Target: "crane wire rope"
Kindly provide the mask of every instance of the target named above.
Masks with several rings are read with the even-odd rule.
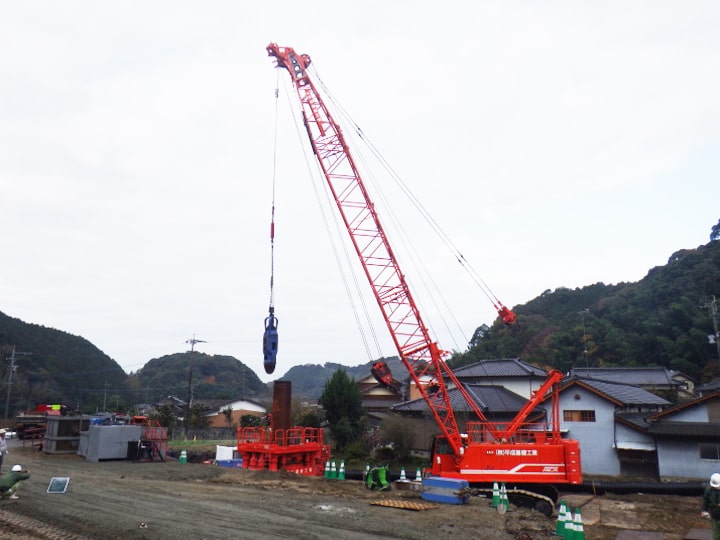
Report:
[[[315,159],[308,154],[307,141],[307,133],[304,127],[300,126],[299,120],[302,116],[302,112],[298,110],[296,103],[290,97],[292,93],[288,90],[286,94],[289,106],[293,112],[292,116],[297,137],[303,154],[322,222],[328,236],[335,261],[338,268],[345,292],[349,300],[354,319],[364,346],[368,360],[373,360],[367,333],[369,333],[377,353],[376,358],[384,356],[360,283],[347,243],[339,240],[342,236],[344,227],[339,223],[339,217],[336,212],[331,212],[331,217],[328,217],[326,208],[333,208],[334,201],[326,183],[322,181],[323,176],[319,165]],[[361,319],[359,311],[362,311],[365,321],[365,326]],[[338,243],[342,249],[342,258],[338,249]],[[358,310],[358,301],[362,309]],[[287,89],[288,82],[283,85]],[[325,202],[321,201],[324,196]],[[351,280],[348,279],[349,272]]]
[[[353,130],[366,145],[377,159],[388,172],[393,180],[417,209],[420,214],[455,257],[457,261],[496,308],[502,304],[498,298],[447,234],[427,210],[417,197],[369,139],[364,134],[360,127],[354,122],[346,111],[342,108],[318,77],[319,83],[325,92],[340,110],[343,115],[350,123]]]
[[[465,349],[469,341],[447,300],[424,261],[411,237],[393,209],[394,205],[389,204],[383,188],[372,174],[372,168],[367,165],[367,161],[361,152],[356,152],[353,157],[366,165],[363,171],[371,173],[363,175],[371,181],[380,201],[384,204],[388,220],[402,236],[404,241],[402,245],[406,248],[413,264],[423,270],[418,275],[445,327],[456,348],[460,349],[456,337],[458,330],[463,337]],[[444,244],[454,254],[455,258],[496,308],[500,302],[485,283],[472,268],[447,235],[421,203],[368,138],[357,124],[333,96],[320,77],[316,75],[317,71],[312,64],[309,68],[314,70],[314,78],[347,123],[352,128],[346,132],[354,136],[368,148],[373,156],[388,173],[394,182]],[[445,314],[449,314],[456,331],[452,330]],[[442,307],[438,306],[438,297],[441,301]],[[421,304],[420,299],[414,298],[417,303]],[[399,252],[395,251],[396,258]],[[425,322],[431,326],[430,321]]]
[[[276,365],[279,340],[277,328],[278,328],[278,320],[275,315],[274,296],[274,272],[275,268],[274,259],[275,217],[275,202],[277,171],[277,155],[278,119],[279,113],[278,109],[279,93],[278,88],[279,74],[276,74],[275,95],[274,103],[275,107],[273,151],[272,162],[272,193],[270,235],[270,293],[268,315],[264,321],[263,346],[263,363],[265,371],[269,374],[273,373]]]

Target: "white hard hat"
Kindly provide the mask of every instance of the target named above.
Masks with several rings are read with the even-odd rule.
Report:
[[[22,466],[18,464],[17,464],[13,466],[11,470],[13,472],[21,472],[22,470]],[[719,481],[720,479],[720,475],[718,475],[719,477]]]
[[[715,473],[711,475],[710,480],[710,486],[714,488],[720,488],[720,473]]]

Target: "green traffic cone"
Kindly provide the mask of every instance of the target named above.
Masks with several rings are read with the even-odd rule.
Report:
[[[573,522],[573,540],[585,540],[585,535],[584,530],[580,508],[576,508],[575,516]]]
[[[493,482],[493,487],[491,505],[489,505],[493,508],[496,508],[500,503],[500,496],[499,487],[497,482]]]
[[[568,506],[566,510],[564,524],[564,531],[563,540],[574,540],[575,535],[574,534],[574,529],[573,516]]]
[[[326,461],[324,472],[324,478],[330,478],[330,461]]]
[[[340,467],[338,471],[338,476],[336,477],[340,480],[345,480],[345,468],[344,461],[345,460],[341,461]]]
[[[510,508],[509,501],[507,494],[505,483],[503,482],[501,485],[500,496],[500,500],[501,498],[500,504],[504,505],[507,512]]]
[[[564,500],[562,500],[558,512],[558,519],[557,519],[555,535],[557,536],[564,537],[565,535],[565,523],[567,508],[567,506]]]

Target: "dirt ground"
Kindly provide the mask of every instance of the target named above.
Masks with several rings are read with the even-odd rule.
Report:
[[[176,461],[145,463],[125,461],[88,462],[80,456],[47,454],[14,441],[2,467],[4,472],[16,462],[29,469],[33,477],[22,484],[18,500],[0,500],[0,535],[5,538],[22,539],[256,539],[317,539],[352,540],[389,538],[425,540],[450,539],[535,540],[552,537],[558,521],[531,510],[513,507],[503,516],[490,507],[488,499],[473,497],[464,505],[443,504],[417,511],[371,504],[390,501],[427,504],[417,491],[396,489],[383,493],[367,491],[360,481],[301,477],[286,473],[254,472],[202,464],[182,464]],[[587,540],[616,540],[620,531],[658,531],[664,540],[682,540],[690,529],[709,529],[709,523],[699,517],[699,497],[640,495],[611,495],[597,496],[575,494],[565,497],[573,508],[580,506]],[[46,493],[51,477],[70,477],[69,490],[63,494]]]

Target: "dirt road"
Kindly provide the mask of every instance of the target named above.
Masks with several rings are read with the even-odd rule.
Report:
[[[89,462],[77,455],[50,455],[31,448],[15,447],[6,459],[3,471],[16,462],[31,470],[32,478],[24,483],[19,491],[20,499],[0,501],[0,533],[6,538],[87,539],[308,539],[358,540],[383,538],[424,540],[451,539],[534,540],[551,537],[557,521],[529,510],[515,508],[503,516],[490,508],[487,499],[474,498],[464,505],[439,505],[434,508],[416,511],[373,505],[378,502],[390,500],[424,503],[417,492],[396,490],[381,493],[365,490],[361,482],[307,478],[285,473],[255,472],[200,464],[162,463],[136,463],[128,461]],[[645,497],[644,504],[635,514],[629,507],[638,508],[637,496],[612,497],[584,498],[597,505],[605,499],[613,510],[613,525],[603,524],[601,516],[596,523],[585,527],[587,540],[614,540],[622,528],[639,528],[641,511],[643,523],[665,533],[664,540],[680,540],[691,527],[708,527],[698,516],[698,500],[686,497]],[[69,490],[63,494],[46,494],[50,479],[57,476],[70,476]]]

